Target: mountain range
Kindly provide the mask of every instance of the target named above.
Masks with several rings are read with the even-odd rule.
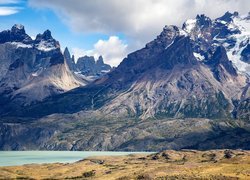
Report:
[[[249,81],[250,71],[250,14],[243,16],[236,12],[232,13],[226,12],[223,16],[213,20],[204,15],[199,15],[194,19],[185,21],[181,28],[173,25],[164,27],[163,31],[143,48],[128,55],[117,68],[112,68],[104,63],[101,56],[97,61],[92,57],[82,57],[76,62],[67,49],[61,54],[59,43],[51,37],[50,30],[40,34],[33,41],[25,32],[23,26],[16,25],[9,31],[3,31],[0,35],[1,64],[0,69],[3,75],[0,80],[0,103],[2,107],[0,111],[1,116],[0,123],[0,149],[14,149],[93,150],[152,150],[192,148],[199,149],[226,148],[238,148],[249,149],[250,139],[250,85]]]
[[[27,105],[37,101],[41,101],[47,97],[62,93],[81,86],[85,86],[95,78],[100,77],[102,69],[108,71],[112,68],[104,63],[101,56],[97,65],[93,66],[77,66],[71,57],[67,48],[65,49],[64,53],[61,52],[60,45],[51,35],[51,31],[47,30],[42,34],[38,34],[33,41],[30,36],[26,34],[24,26],[20,25],[14,25],[11,29],[0,33],[0,53],[1,62],[0,69],[1,73],[0,78],[0,93],[4,99],[9,99],[6,101],[12,101],[19,104]],[[97,69],[92,75],[92,79],[88,77],[89,75],[84,72],[89,70],[87,68]],[[87,60],[83,58],[81,61],[82,64],[88,64],[88,58]],[[83,71],[79,74],[75,73],[78,67]],[[95,63],[94,57],[91,57]],[[103,69],[103,65],[107,65]]]

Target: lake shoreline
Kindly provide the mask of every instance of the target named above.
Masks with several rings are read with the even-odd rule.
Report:
[[[119,180],[138,179],[200,179],[250,179],[250,151],[240,150],[211,150],[207,151],[187,150],[176,151],[170,150],[161,152],[152,154],[137,154],[114,156],[99,156],[86,158],[73,163],[64,163],[38,164],[32,164],[20,166],[4,167],[0,167],[0,179],[62,179],[84,179],[88,178],[95,179],[115,179]]]
[[[156,152],[137,152],[109,151],[0,151],[0,167],[13,166],[24,165],[29,164],[33,164],[54,163],[73,163],[80,160],[84,159],[88,157],[105,156],[117,156],[133,154],[151,154]]]

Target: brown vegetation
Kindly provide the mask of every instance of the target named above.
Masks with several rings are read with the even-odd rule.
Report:
[[[119,156],[95,157],[86,159],[75,163],[69,164],[56,163],[52,164],[45,164],[39,165],[35,164],[9,167],[0,167],[0,179],[103,179],[109,179],[126,180],[133,179],[138,180],[145,179],[143,180],[157,179],[161,180],[184,179],[199,179],[208,180],[213,179],[217,180],[238,179],[250,179],[250,151],[234,150],[218,150],[204,151],[188,150],[176,151],[168,150],[162,152],[150,155],[137,155]]]

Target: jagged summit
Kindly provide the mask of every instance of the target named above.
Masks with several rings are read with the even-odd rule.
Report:
[[[10,30],[2,31],[0,34],[0,62],[1,60],[0,69],[0,97],[3,96],[10,98],[18,104],[28,104],[36,101],[40,101],[49,96],[67,91],[73,88],[83,85],[85,82],[75,77],[73,73],[68,69],[65,63],[63,54],[61,52],[59,42],[54,39],[51,35],[51,31],[47,30],[42,34],[38,34],[35,40],[32,40],[26,33],[23,25],[14,25]]]
[[[38,49],[39,50],[46,51],[50,51],[55,49],[60,48],[60,46],[59,42],[55,40],[52,36],[50,31],[48,30],[46,30],[43,34],[39,34],[37,35],[35,40],[31,40],[33,39],[28,35],[26,34],[24,25],[16,24],[10,29],[12,30],[7,30],[0,32],[0,44],[3,43],[11,43],[15,45],[20,48],[32,48],[34,47]]]
[[[223,46],[226,50],[227,55],[229,60],[233,62],[233,66],[241,73],[249,74],[250,67],[247,63],[246,59],[247,45],[249,42],[250,23],[244,14],[242,17],[238,12],[229,13],[231,12],[227,12],[222,16],[213,20],[212,20],[204,15],[197,15],[196,19],[192,19],[188,20],[184,23],[182,28],[191,38],[194,42],[195,55],[198,59],[207,61],[213,54],[218,46]]]
[[[13,25],[13,27],[11,29],[11,30],[13,33],[17,33],[20,32],[25,33],[25,30],[23,25],[19,24],[17,24]]]
[[[66,47],[63,54],[64,54],[65,59],[68,66],[71,71],[74,72],[76,71],[76,67],[74,57],[73,56],[71,57],[68,47]]]
[[[146,48],[152,48],[156,51],[163,51],[163,50],[168,48],[173,42],[176,37],[185,35],[184,31],[176,26],[172,25],[170,26],[166,26],[164,27],[162,32],[157,37],[157,38],[150,42],[146,44]]]
[[[36,37],[36,41],[46,40],[50,40],[53,39],[52,34],[51,36],[51,31],[50,30],[46,30],[46,32],[45,30],[43,34],[38,34]]]
[[[54,49],[60,48],[60,46],[59,42],[55,40],[52,36],[50,31],[49,30],[45,30],[43,34],[39,34],[37,35],[35,41],[34,39],[35,44],[35,48],[36,46],[39,50],[46,51],[50,51]]]
[[[104,63],[103,57],[101,56],[99,56],[96,62],[96,64],[98,64],[103,65]]]
[[[208,17],[203,14],[199,15],[196,16],[197,25],[202,28],[207,28],[211,26],[212,24],[212,20]]]
[[[250,12],[248,12],[248,13],[244,19],[246,20],[250,20]]]
[[[238,12],[234,12],[232,13],[228,11],[224,14],[224,15],[218,18],[217,19],[217,20],[221,20],[227,22],[231,22],[234,20],[232,19],[239,16],[239,13]]]
[[[31,37],[28,35],[26,33],[23,25],[19,25],[15,24],[11,29],[12,30],[7,30],[0,32],[0,43],[13,42],[21,42],[27,44],[31,43],[32,41]]]
[[[76,70],[82,74],[82,75],[89,76],[95,76],[93,77],[97,78],[103,75],[111,70],[111,66],[107,64],[105,64],[102,56],[99,56],[99,57],[96,62],[95,58],[92,56],[85,56],[83,57],[78,58],[76,65]]]

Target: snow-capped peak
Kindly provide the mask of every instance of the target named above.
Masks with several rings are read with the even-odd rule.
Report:
[[[244,16],[234,16],[232,19],[232,20],[228,25],[229,28],[233,30],[237,29],[241,32],[239,33],[230,35],[228,38],[229,39],[233,39],[235,42],[235,44],[232,48],[230,44],[224,43],[223,44],[227,49],[227,54],[229,58],[229,60],[231,60],[240,73],[245,73],[249,75],[250,75],[250,64],[246,62],[242,61],[242,51],[246,48],[249,43],[250,39],[250,20],[247,18],[245,17],[249,17],[246,15],[242,15]]]

